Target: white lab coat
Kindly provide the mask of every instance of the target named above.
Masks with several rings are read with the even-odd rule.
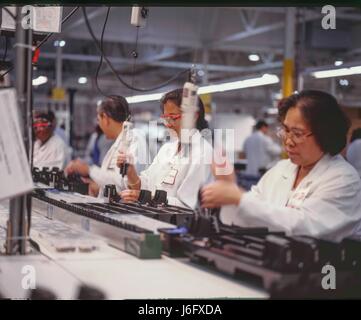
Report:
[[[152,191],[153,196],[156,190],[165,190],[167,193],[168,204],[173,205],[192,208],[193,209],[197,206],[198,200],[198,192],[202,186],[212,181],[211,167],[213,152],[212,146],[202,137],[198,130],[195,130],[192,136],[192,142],[190,151],[187,156],[186,148],[182,148],[177,154],[179,140],[175,139],[174,141],[165,143],[161,148],[148,169],[140,173],[141,185],[141,189],[146,189]]]
[[[354,140],[349,146],[347,150],[347,159],[358,172],[358,173],[361,178],[361,139],[356,139],[358,140]]]
[[[119,151],[123,151],[130,155],[133,159],[136,169],[140,171],[147,165],[144,161],[147,157],[144,153],[146,149],[143,144],[147,142],[139,135],[137,131],[133,129],[131,135],[131,141],[128,150],[125,149],[123,138],[124,130],[120,133],[104,157],[101,167],[94,165],[90,166],[89,173],[90,178],[95,181],[100,188],[98,197],[103,197],[103,194],[105,185],[111,184],[115,185],[118,191],[126,189],[128,187],[120,173],[120,168],[116,164],[117,158],[119,155]]]
[[[235,224],[243,226],[261,226],[268,227],[272,230],[284,231],[289,235],[307,235],[336,241],[359,232],[361,217],[361,181],[353,167],[339,155],[335,156],[325,155],[301,182],[293,192],[292,190],[298,167],[289,160],[283,160],[265,174],[259,182],[251,191],[244,194],[238,206],[225,206],[221,212],[221,220],[227,224]]]
[[[69,157],[69,153],[70,151],[62,139],[58,135],[53,134],[43,145],[40,140],[37,139],[34,144],[33,157],[33,166],[39,168],[48,167],[50,168],[57,167],[62,170],[64,167]]]
[[[244,147],[244,152],[246,156],[247,162],[245,173],[246,174],[255,176],[259,176],[259,169],[268,169],[275,164],[275,160],[278,160],[282,150],[280,146],[276,143],[268,136],[264,134],[258,130],[253,133],[245,140]],[[274,158],[278,157],[278,159]]]

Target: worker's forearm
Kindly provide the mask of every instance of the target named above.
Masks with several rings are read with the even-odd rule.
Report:
[[[133,165],[130,165],[127,172],[128,184],[128,186],[131,190],[132,189],[140,190],[141,186],[141,181]]]

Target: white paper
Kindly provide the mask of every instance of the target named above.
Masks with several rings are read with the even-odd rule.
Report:
[[[62,7],[58,6],[39,7],[33,6],[28,6],[33,8],[33,17],[34,21],[32,21],[33,30],[36,32],[49,33],[61,33]],[[15,31],[15,22],[13,18],[9,15],[7,11],[2,10],[2,20],[1,29]],[[8,9],[16,16],[16,7],[5,7]],[[26,21],[31,15],[29,14],[23,17]]]
[[[8,30],[15,30],[15,22],[14,20],[9,14],[6,10],[2,9],[2,18],[1,29]],[[13,13],[14,17],[16,14],[16,7],[9,7],[7,6],[6,8]]]
[[[32,190],[33,184],[30,168],[27,158],[19,124],[18,109],[15,89],[2,89],[0,92],[0,200],[3,199],[12,197]]]

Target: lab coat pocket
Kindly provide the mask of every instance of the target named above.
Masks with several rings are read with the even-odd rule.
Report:
[[[291,196],[288,201],[287,206],[288,207],[299,209],[301,208],[303,204],[309,193],[310,189],[309,187],[305,188],[300,188],[300,189],[295,191]]]

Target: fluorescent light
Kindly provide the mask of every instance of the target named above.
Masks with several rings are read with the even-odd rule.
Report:
[[[136,103],[144,102],[149,101],[156,101],[161,99],[161,97],[166,93],[154,93],[156,94],[139,95],[128,97],[126,97],[126,99],[129,104]]]
[[[62,40],[55,40],[54,42],[54,46],[56,47],[60,46],[58,47],[64,47],[66,43],[66,41]]]
[[[278,108],[274,107],[270,108],[267,108],[267,113],[270,115],[274,115],[278,114]]]
[[[86,77],[79,77],[78,79],[78,83],[81,84],[86,84],[88,80]]]
[[[249,60],[255,62],[259,61],[260,59],[259,55],[255,54],[250,54],[248,57]]]
[[[339,82],[340,85],[343,86],[348,86],[349,85],[349,81],[346,79],[340,79]]]
[[[332,77],[345,76],[350,75],[361,74],[361,66],[356,66],[354,67],[346,68],[332,69],[330,70],[316,71],[311,74],[316,78],[325,78]]]
[[[32,80],[32,85],[37,86],[47,83],[48,79],[46,76],[40,76]]]
[[[265,74],[260,77],[231,82],[222,83],[218,84],[199,87],[197,93],[200,94],[229,91],[232,90],[247,88],[272,84],[279,83],[279,76],[272,74]],[[160,100],[165,93],[159,93],[143,95],[138,95],[126,98],[129,104],[135,103],[139,103],[149,101],[155,101]]]
[[[218,84],[201,87],[198,90],[198,94],[201,94],[217,92],[221,92],[233,90],[246,88],[266,85],[278,83],[280,81],[279,80],[278,76],[271,74],[265,74],[261,77],[248,79],[237,81]]]
[[[334,63],[335,66],[341,66],[343,63],[343,61],[341,60],[336,60]]]

